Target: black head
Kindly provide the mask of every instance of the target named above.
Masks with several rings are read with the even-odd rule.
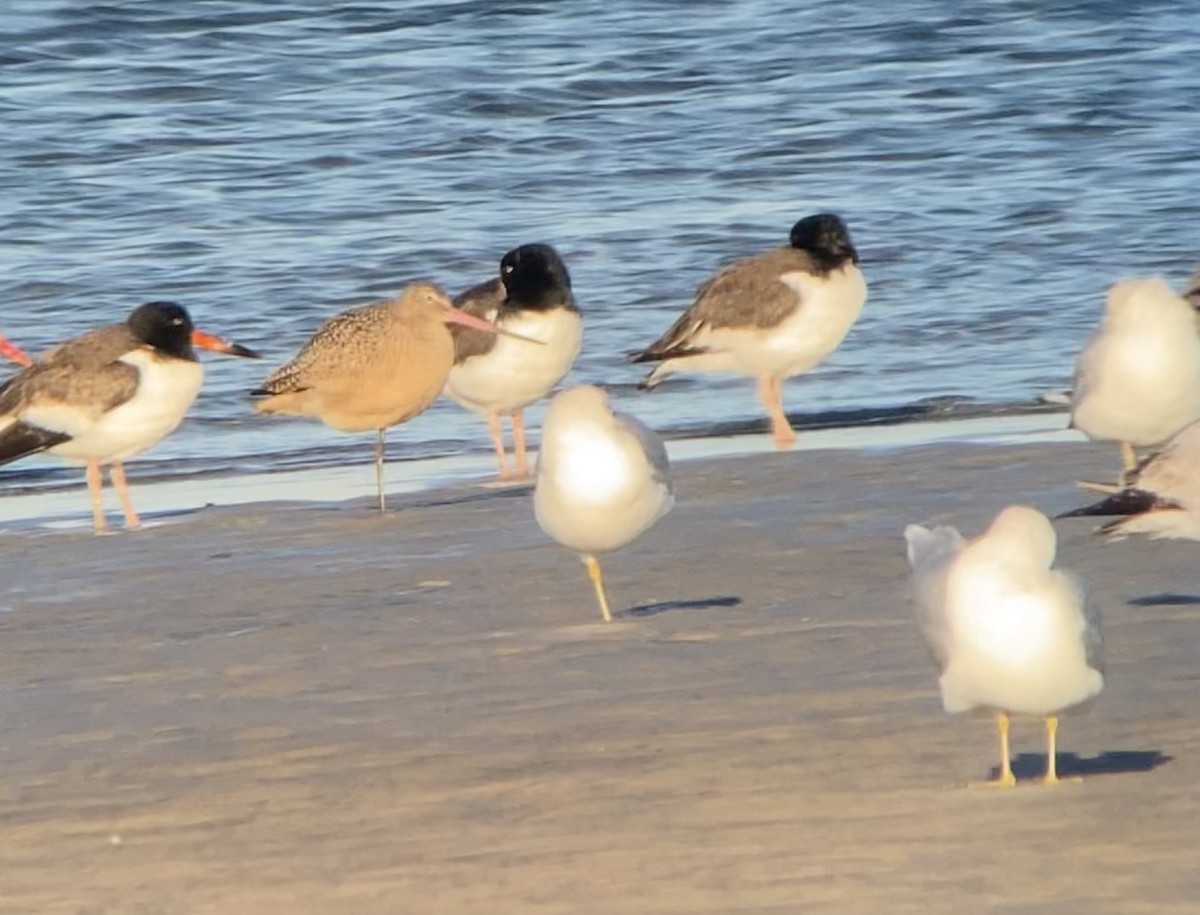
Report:
[[[141,305],[130,314],[126,322],[131,333],[142,342],[165,354],[194,360],[195,354],[192,344],[193,323],[187,311],[176,303],[158,301]]]
[[[824,270],[832,270],[842,266],[847,261],[857,265],[859,259],[845,223],[836,214],[822,213],[803,218],[792,227],[790,234],[791,247],[807,251]]]
[[[551,308],[571,301],[571,281],[566,267],[556,250],[548,244],[527,244],[506,252],[500,263],[500,277],[511,303],[526,308]]]

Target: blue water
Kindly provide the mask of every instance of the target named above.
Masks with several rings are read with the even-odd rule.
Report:
[[[1194,196],[1199,183],[1200,5],[1179,2],[894,2],[541,0],[383,3],[109,2],[7,0],[0,15],[4,143],[0,145],[0,330],[33,351],[159,298],[180,300],[204,327],[267,352],[269,364],[208,359],[208,383],[186,426],[148,455],[140,474],[363,461],[370,437],[344,438],[312,422],[256,418],[242,393],[288,357],[326,315],[390,293],[413,277],[435,277],[453,293],[493,274],[500,254],[522,241],[552,241],[566,256],[587,321],[585,347],[572,379],[616,384],[619,401],[660,429],[693,431],[761,415],[750,381],[699,376],[639,395],[622,353],[657,336],[716,265],[783,242],[794,219],[819,209],[841,212],[851,227],[872,292],[861,321],[827,364],[784,388],[788,411],[877,410],[953,395],[989,404],[1021,404],[1068,383],[1073,359],[1117,277],[1158,272],[1181,284],[1200,255]],[[484,424],[447,400],[392,435],[396,458],[487,449]],[[0,481],[41,476],[55,462],[36,458],[0,470]]]

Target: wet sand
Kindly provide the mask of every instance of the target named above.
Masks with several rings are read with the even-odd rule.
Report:
[[[402,496],[381,520],[368,502],[242,505],[168,517],[146,531],[96,538],[82,532],[21,531],[0,536],[0,913],[165,913],[529,913],[1194,913],[1200,903],[1200,566],[1196,543],[1094,540],[1088,520],[1060,522],[1060,562],[1082,576],[1106,615],[1108,682],[1095,707],[1062,722],[1060,772],[1084,774],[1084,784],[1045,789],[1032,780],[1045,765],[1041,723],[1019,720],[1014,729],[1018,791],[968,789],[996,765],[994,730],[986,717],[947,717],[907,603],[902,528],[908,521],[954,523],[973,534],[1004,504],[1024,500],[1054,513],[1084,502],[1070,480],[1112,476],[1117,450],[1085,445],[941,445],[882,451],[822,451],[686,462],[676,468],[677,508],[635,547],[605,562],[617,622],[601,624],[581,563],[536,528],[527,491],[462,486]]]

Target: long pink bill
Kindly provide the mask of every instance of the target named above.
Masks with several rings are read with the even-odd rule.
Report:
[[[0,356],[3,356],[22,366],[30,366],[33,360],[23,351],[12,343],[2,335],[0,335]]]
[[[489,333],[501,335],[539,345],[546,345],[545,341],[540,340],[526,336],[501,328],[496,325],[456,308],[446,310],[443,320],[447,323],[455,323]]]

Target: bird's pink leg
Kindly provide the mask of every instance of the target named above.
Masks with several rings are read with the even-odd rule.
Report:
[[[528,464],[523,416],[523,410],[517,409],[511,414],[512,418],[514,441],[514,448],[516,464],[516,478],[521,479],[528,479],[530,475]]]
[[[122,462],[118,461],[113,463],[110,469],[110,477],[119,497],[126,523],[127,529],[137,529],[140,525],[140,521],[129,492]]]
[[[786,449],[795,442],[796,436],[790,425],[784,412],[782,404],[781,380],[771,378],[761,378],[758,382],[758,392],[760,399],[766,408],[771,421],[773,438],[778,449]]]
[[[102,482],[101,469],[98,461],[91,460],[87,462],[86,476],[93,513],[94,533],[99,534],[104,532],[106,527],[104,515],[102,496]]]
[[[487,415],[488,423],[493,445],[497,458],[499,470],[499,479],[504,480],[508,479],[510,475],[507,464],[507,460],[500,414],[495,410],[489,410]]]

